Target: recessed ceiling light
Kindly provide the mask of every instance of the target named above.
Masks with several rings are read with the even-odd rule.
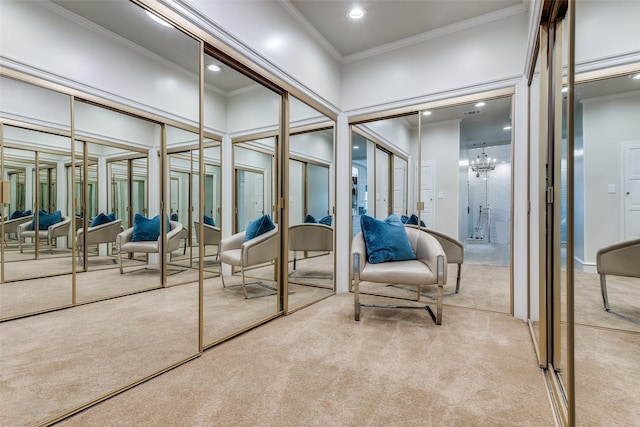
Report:
[[[153,20],[158,23],[166,27],[173,28],[174,28],[173,25],[172,25],[163,19],[158,16],[147,10],[145,10],[146,14]]]
[[[348,14],[349,18],[356,20],[359,19],[363,18],[365,14],[365,10],[359,7],[354,7],[349,10]]]
[[[221,67],[219,65],[213,64],[211,64],[207,66],[207,69],[214,72],[217,72],[221,70]]]
[[[639,80],[640,80],[640,73],[637,74],[632,77],[632,79]]]
[[[506,126],[502,129],[505,130],[510,130],[513,128],[509,125],[507,126]]]
[[[424,116],[428,116],[432,114],[431,111],[425,111],[422,113]]]
[[[484,102],[479,102],[474,105],[477,107],[481,107],[486,105],[486,103]]]

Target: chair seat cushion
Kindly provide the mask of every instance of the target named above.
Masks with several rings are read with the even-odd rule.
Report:
[[[437,281],[435,275],[427,265],[417,260],[402,261],[385,263],[371,264],[366,264],[360,275],[360,280],[366,281],[415,285],[420,285],[434,283]]]
[[[133,241],[122,244],[121,249],[122,252],[134,252],[151,253],[155,253],[159,251],[157,240],[152,241],[141,241],[133,242]]]
[[[245,235],[245,242],[252,239],[274,229],[275,225],[272,220],[269,214],[266,214],[250,222],[247,228]]]
[[[374,264],[392,261],[416,260],[416,256],[410,243],[404,227],[387,223],[365,215],[361,216],[361,228],[367,251],[368,262]]]
[[[231,250],[226,250],[220,253],[220,258],[221,262],[231,265],[241,265],[242,249],[229,249]]]

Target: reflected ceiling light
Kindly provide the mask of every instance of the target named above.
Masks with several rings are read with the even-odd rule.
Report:
[[[486,103],[484,102],[479,102],[475,104],[475,107],[481,107],[486,105]]]
[[[469,160],[467,159],[461,159],[463,160],[459,160],[459,166],[462,167],[468,167],[469,165]]]
[[[639,80],[640,80],[640,73],[637,74],[632,77],[632,79]]]
[[[568,92],[568,87],[563,87],[562,89],[562,93],[564,93]]]
[[[166,27],[173,28],[174,28],[173,25],[172,25],[163,19],[158,16],[147,10],[145,10],[146,14],[153,20],[158,23]]]
[[[425,111],[422,113],[424,116],[428,116],[432,114],[431,111]]]
[[[359,149],[359,146],[355,145],[354,144],[353,149]]]
[[[217,72],[221,70],[221,67],[219,65],[213,64],[211,64],[207,66],[207,69],[214,72]]]
[[[503,130],[510,130],[513,128],[509,125],[508,125],[504,127]]]
[[[355,20],[363,18],[365,14],[365,10],[359,7],[354,7],[350,9],[348,13],[348,17]]]

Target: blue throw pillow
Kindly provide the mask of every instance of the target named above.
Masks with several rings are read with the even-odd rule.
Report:
[[[246,230],[245,237],[245,241],[250,240],[258,236],[274,229],[275,226],[271,219],[270,215],[266,214],[250,222]]]
[[[404,227],[400,227],[396,225],[389,224],[365,215],[361,216],[361,227],[367,251],[369,263],[374,264],[391,261],[415,260],[416,256],[411,246]]]
[[[332,226],[332,216],[330,215],[328,215],[318,220],[318,223],[323,224],[328,226]]]
[[[414,214],[413,213],[406,222],[406,224],[411,225],[418,225],[418,216]],[[426,227],[426,224],[423,222],[425,221],[420,220],[420,226],[425,227]]]
[[[178,214],[176,213],[172,213],[174,214],[171,214],[170,220],[173,221],[177,222],[178,220]]]
[[[62,216],[61,211],[57,210],[50,214],[47,214],[46,211],[40,210],[39,215],[38,230],[47,230],[51,226],[62,221]],[[31,223],[30,230],[34,230],[35,217]]]
[[[90,224],[90,227],[94,227],[115,221],[115,214],[111,214],[107,215],[103,213],[99,213],[98,215],[94,217]]]
[[[213,218],[206,215],[205,216],[204,214],[203,219],[204,224],[209,225],[215,227],[215,222]]]
[[[400,219],[394,214],[390,214],[384,221],[385,223],[393,225],[402,226],[404,225]]]
[[[153,241],[157,240],[160,234],[160,219],[159,215],[149,219],[140,214],[135,214],[134,219],[133,233],[132,236],[131,241],[135,242],[140,241]],[[168,221],[167,222],[166,232],[170,232],[170,225]]]
[[[107,215],[107,217],[110,221],[114,221],[118,218],[116,218],[116,214],[115,213],[111,213]]]
[[[313,216],[308,214],[309,215],[306,215],[304,219],[304,223],[316,223],[318,222]]]
[[[403,224],[406,224],[409,218],[407,215],[401,215],[401,218],[400,219]]]
[[[23,217],[24,216],[22,211],[20,210],[16,210],[10,215],[9,220],[11,220]]]

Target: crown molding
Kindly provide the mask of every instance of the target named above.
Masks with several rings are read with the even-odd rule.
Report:
[[[301,14],[297,8],[291,4],[289,0],[277,0],[278,3],[302,26],[304,30],[312,36],[316,41],[320,43],[325,50],[333,57],[341,63],[343,60],[343,56],[330,44],[305,17]]]

